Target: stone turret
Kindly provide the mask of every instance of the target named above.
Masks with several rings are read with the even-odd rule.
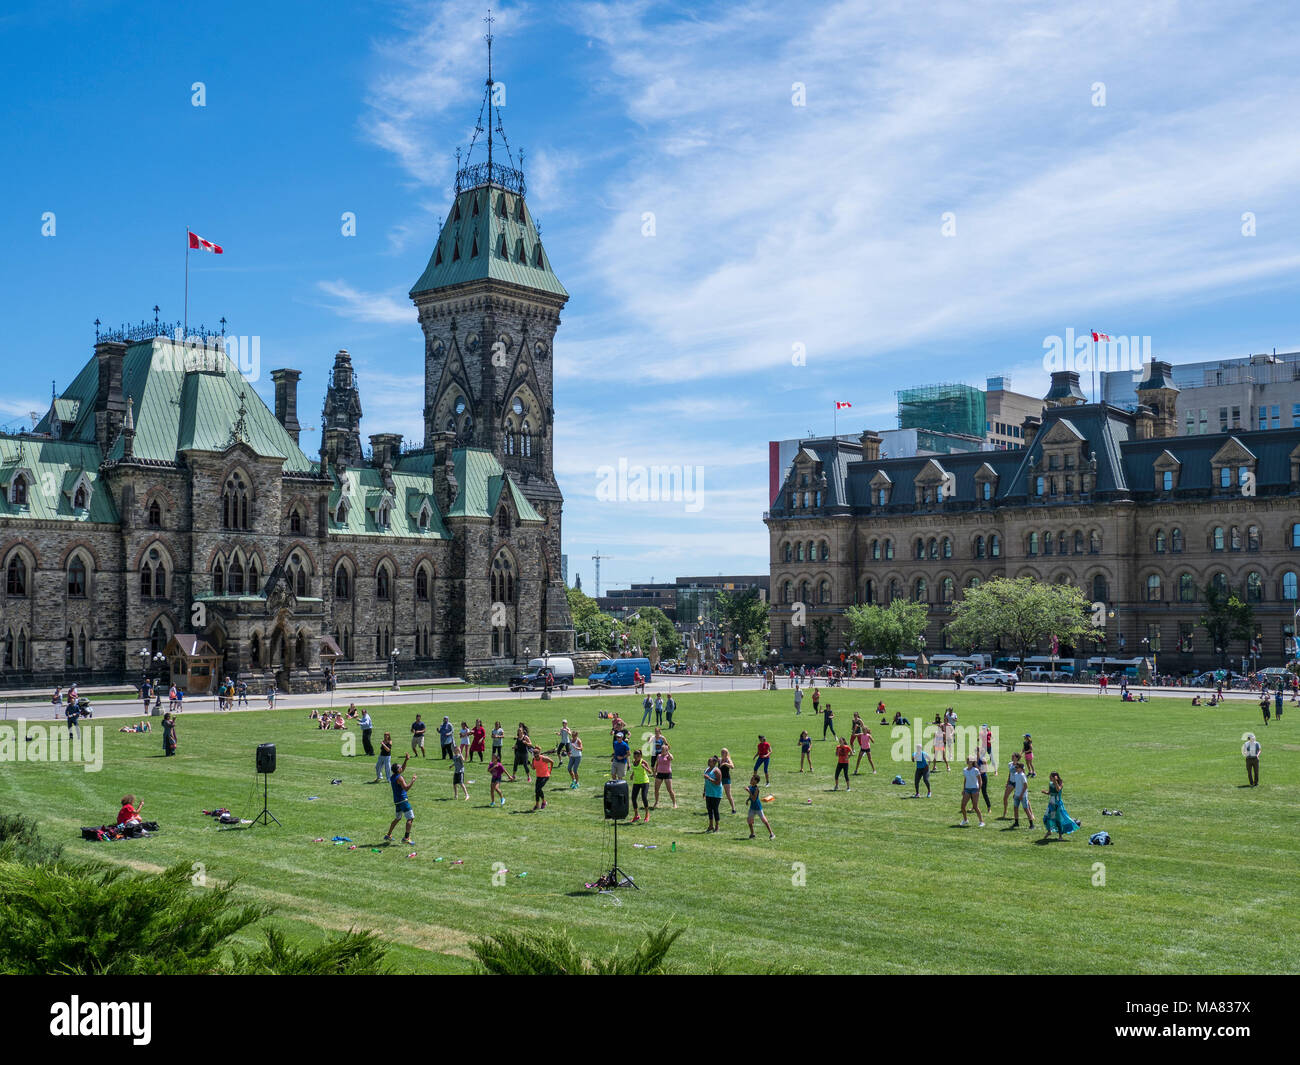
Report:
[[[321,462],[324,468],[334,465],[361,466],[363,462],[360,428],[362,413],[359,392],[348,351],[342,348],[336,356],[325,398],[322,416]]]
[[[1177,435],[1177,397],[1180,391],[1173,381],[1171,364],[1166,361],[1155,360],[1150,363],[1146,377],[1137,387],[1137,397],[1140,404],[1150,409],[1154,417],[1151,433],[1156,437],[1171,437]]]

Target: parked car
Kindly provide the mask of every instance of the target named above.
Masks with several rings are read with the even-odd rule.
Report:
[[[511,691],[536,690],[545,687],[545,675],[548,668],[551,672],[554,680],[554,686],[563,691],[574,683],[575,670],[572,658],[551,656],[546,658],[535,658],[529,661],[526,672],[512,677],[509,686]]]
[[[1215,687],[1219,684],[1218,671],[1207,671],[1194,678],[1191,682],[1192,686],[1203,687]],[[1243,675],[1227,670],[1222,681],[1225,687],[1233,687],[1238,685],[1244,680]]]
[[[978,671],[965,678],[965,684],[970,685],[1014,685],[1018,679],[1016,674],[1004,670],[993,668]]]

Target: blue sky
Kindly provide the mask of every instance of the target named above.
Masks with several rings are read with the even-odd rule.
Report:
[[[566,497],[565,550],[590,591],[594,550],[614,556],[602,566],[603,585],[722,572],[766,572],[767,440],[830,431],[834,399],[852,401],[840,431],[893,427],[895,389],[1009,373],[1017,391],[1045,390],[1044,341],[1070,328],[1151,337],[1155,356],[1185,361],[1300,346],[1300,123],[1300,15],[1287,3],[855,3],[686,5],[559,2],[496,5],[496,74],[506,84],[505,131],[526,149],[529,197],[553,265],[572,295],[556,343],[557,471]],[[191,259],[191,319],[260,338],[263,397],[274,366],[301,368],[300,421],[315,427],[333,352],[348,347],[360,374],[366,433],[390,430],[421,438],[422,342],[406,292],[424,266],[449,202],[456,147],[469,141],[483,85],[482,3],[247,4],[212,6],[126,3],[9,4],[0,19],[2,305],[0,421],[14,428],[47,404],[51,378],[64,386],[92,351],[94,322],[181,317],[185,226],[226,246],[226,255]],[[597,498],[600,464],[703,467],[699,502],[640,503]],[[342,212],[356,212],[357,236],[342,236]],[[43,213],[55,212],[55,236],[42,236]],[[207,106],[190,104],[200,80]]]

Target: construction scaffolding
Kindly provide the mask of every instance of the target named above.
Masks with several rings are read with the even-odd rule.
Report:
[[[978,388],[964,384],[942,383],[899,390],[896,392],[899,428],[911,428],[981,438],[986,435],[986,414],[985,393]]]

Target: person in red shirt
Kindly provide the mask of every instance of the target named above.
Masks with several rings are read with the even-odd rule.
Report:
[[[769,773],[771,745],[763,735],[759,735],[754,768],[754,774],[756,775],[761,765],[764,775],[765,783],[770,783]]]
[[[121,801],[121,807],[117,819],[117,824],[124,825],[141,822],[139,811],[144,803],[137,801],[135,795],[125,795]]]
[[[846,783],[846,790],[850,790],[848,762],[852,752],[852,746],[846,738],[842,736],[838,738],[836,752],[838,761],[835,774],[835,785],[833,790],[838,790],[838,781],[842,773]]]
[[[553,762],[549,756],[543,753],[539,747],[533,747],[532,751],[533,761],[533,771],[535,779],[535,800],[533,812],[537,811],[539,807],[544,810],[547,804],[544,795],[544,789],[550,778]]]

